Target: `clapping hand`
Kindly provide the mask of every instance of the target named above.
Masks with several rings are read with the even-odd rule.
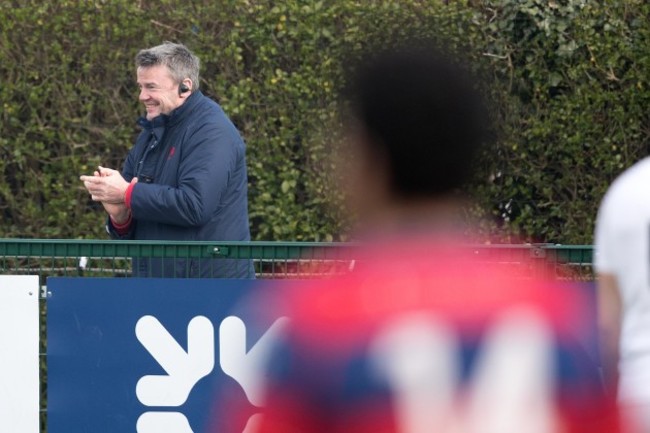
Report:
[[[101,202],[108,214],[118,223],[126,222],[129,216],[129,211],[125,204],[125,194],[130,184],[124,179],[119,171],[99,166],[92,176],[84,175],[80,176],[80,180],[84,183],[84,186],[91,196],[92,200]],[[137,178],[134,178],[131,183],[137,183]]]

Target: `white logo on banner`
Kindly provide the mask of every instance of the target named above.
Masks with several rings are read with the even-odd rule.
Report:
[[[263,405],[263,379],[261,375],[263,364],[270,354],[273,343],[279,336],[287,322],[287,318],[278,319],[250,350],[246,351],[246,326],[240,318],[231,315],[222,321],[220,328],[220,364],[225,374],[231,377],[241,385],[250,403],[259,407]]]
[[[141,378],[136,385],[136,394],[140,402],[149,407],[178,407],[184,404],[197,382],[212,372],[215,361],[214,334],[213,324],[204,316],[194,317],[188,325],[187,334],[188,347],[186,352],[158,319],[152,316],[144,316],[136,324],[136,336],[141,343],[165,371],[167,375],[148,375]],[[240,318],[231,316],[223,320],[220,326],[220,364],[223,371],[241,385],[249,401],[256,406],[261,406],[263,398],[262,392],[264,384],[260,372],[262,366],[270,352],[272,344],[288,321],[287,317],[278,319],[247,352],[246,326]],[[139,417],[136,428],[138,433],[193,433],[186,416],[179,412],[148,411]],[[253,415],[249,420],[244,432],[252,431],[259,415]]]
[[[136,336],[143,345],[168,374],[143,376],[138,382],[136,388],[136,393],[140,401],[147,406],[162,406],[175,407],[184,404],[193,388],[199,380],[212,372],[214,365],[214,330],[211,322],[203,316],[197,316],[190,321],[187,330],[188,348],[186,352],[156,318],[152,316],[145,316],[140,319],[136,326]]]
[[[250,403],[258,407],[263,406],[263,396],[264,383],[262,372],[263,365],[270,354],[274,341],[278,338],[289,321],[288,317],[276,320],[273,324],[250,350],[246,352],[246,328],[244,322],[239,317],[231,316],[223,320],[220,327],[220,364],[223,371],[241,385]],[[260,420],[260,414],[254,414],[249,419],[243,433],[251,433],[257,431],[256,427]]]

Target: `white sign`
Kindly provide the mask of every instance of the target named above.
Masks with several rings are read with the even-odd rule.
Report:
[[[38,276],[0,276],[0,432],[39,433],[39,283]]]

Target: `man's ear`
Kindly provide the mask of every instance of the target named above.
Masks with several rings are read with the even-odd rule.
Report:
[[[189,96],[191,93],[193,88],[193,84],[191,79],[187,78],[182,81],[179,86],[179,95],[181,98],[185,98]]]

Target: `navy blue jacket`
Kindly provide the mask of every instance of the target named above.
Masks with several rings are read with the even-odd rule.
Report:
[[[168,115],[161,115],[150,121],[142,117],[137,122],[143,129],[126,159],[122,174],[127,182],[137,176],[139,182],[132,188],[131,209],[133,220],[129,233],[120,237],[109,220],[108,232],[115,239],[156,240],[250,241],[247,195],[247,174],[244,143],[237,130],[217,103],[196,90],[183,104]],[[254,277],[251,262],[247,260],[206,259],[202,260],[164,260],[163,259],[133,259],[133,272],[135,276],[174,277],[214,277],[247,278]]]

